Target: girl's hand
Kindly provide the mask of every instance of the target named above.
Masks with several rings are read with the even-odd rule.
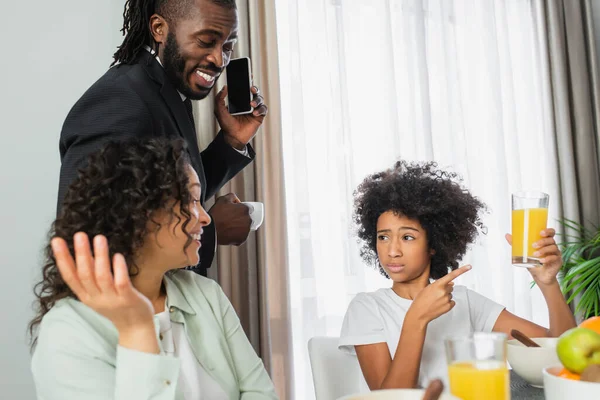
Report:
[[[542,266],[528,268],[537,285],[551,285],[557,283],[556,277],[563,263],[562,260],[562,255],[555,241],[554,237],[556,233],[554,229],[550,228],[541,232],[542,239],[539,240],[532,245],[536,250],[533,254],[534,257],[539,257],[542,264]],[[507,241],[512,245],[512,237],[508,233],[506,236]]]
[[[414,319],[420,323],[427,324],[442,315],[448,312],[454,307],[455,303],[452,297],[452,293],[454,284],[453,280],[471,269],[471,265],[466,265],[448,273],[448,274],[432,283],[423,289],[415,298],[407,313],[407,318]]]

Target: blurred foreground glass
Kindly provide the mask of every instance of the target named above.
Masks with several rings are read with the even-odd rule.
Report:
[[[464,400],[510,400],[510,383],[506,360],[507,346],[507,335],[499,333],[475,333],[470,336],[449,338],[445,341],[445,345],[451,394]]]

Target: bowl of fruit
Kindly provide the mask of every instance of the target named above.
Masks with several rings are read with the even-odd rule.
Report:
[[[548,367],[543,370],[544,391],[546,400],[565,400],[570,399],[585,400],[600,399],[600,317],[593,317],[583,322],[577,327],[569,330],[562,334],[557,343],[557,355],[562,365]]]

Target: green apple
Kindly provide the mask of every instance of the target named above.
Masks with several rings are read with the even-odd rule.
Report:
[[[561,335],[557,344],[557,354],[561,362],[565,368],[574,373],[581,374],[589,365],[600,364],[600,334],[590,329],[584,328],[572,328]]]

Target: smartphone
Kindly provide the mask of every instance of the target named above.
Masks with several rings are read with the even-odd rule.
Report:
[[[228,109],[231,115],[238,115],[252,113],[254,109],[250,104],[254,95],[251,92],[251,73],[250,60],[247,56],[242,58],[232,59],[226,68],[226,72],[228,91]]]

